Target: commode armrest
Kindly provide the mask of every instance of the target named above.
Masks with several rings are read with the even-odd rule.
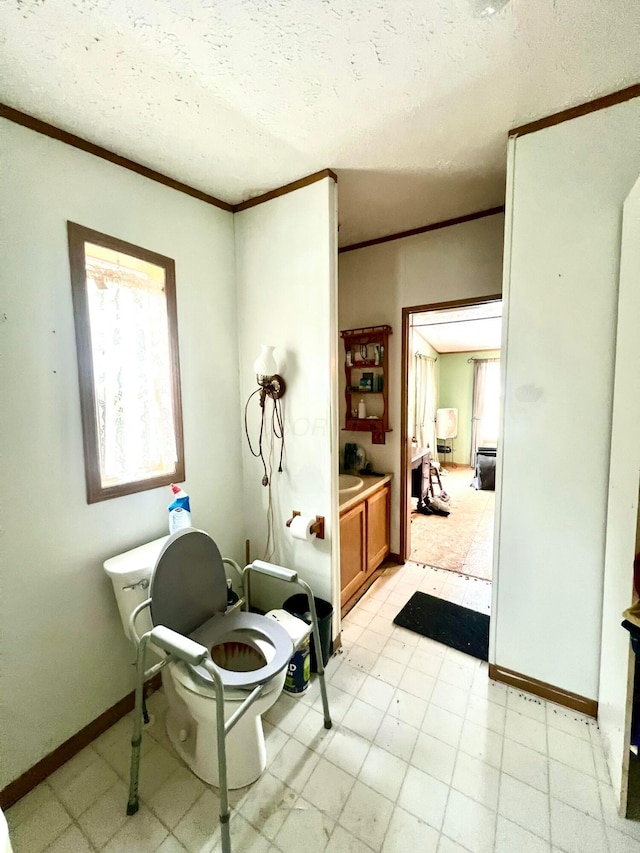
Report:
[[[260,560],[257,560],[245,567],[245,572],[252,569],[262,574],[287,582],[295,582],[299,579],[296,571]]]
[[[191,665],[198,665],[208,656],[208,649],[185,636],[161,625],[153,628],[150,634],[150,640],[158,647]]]

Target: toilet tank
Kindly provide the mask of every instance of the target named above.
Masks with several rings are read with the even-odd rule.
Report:
[[[162,548],[169,536],[165,536],[106,560],[103,565],[105,571],[111,580],[125,634],[130,640],[129,619],[136,606],[148,598],[151,577]],[[136,624],[137,635],[141,635],[153,627],[148,610],[139,615]]]

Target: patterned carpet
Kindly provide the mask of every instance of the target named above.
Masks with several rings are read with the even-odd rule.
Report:
[[[476,490],[470,486],[473,475],[472,468],[454,468],[442,477],[443,488],[450,496],[450,515],[446,517],[432,515],[426,516],[412,511],[410,560],[416,562],[491,581],[492,573],[492,550],[495,492]]]

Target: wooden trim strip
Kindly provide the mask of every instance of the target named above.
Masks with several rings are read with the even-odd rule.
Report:
[[[411,445],[408,439],[408,393],[410,326],[412,308],[402,308],[401,370],[401,422],[400,451],[400,519],[399,542],[399,555],[403,563],[410,557],[411,533],[410,529],[411,521],[410,483],[409,462],[408,457]]]
[[[65,130],[64,130],[0,102],[0,118],[4,118],[39,133],[67,144],[178,191],[231,213],[235,213],[257,205],[276,197],[283,195],[328,177],[337,182],[337,174],[328,168],[304,177],[291,183],[235,205],[224,201],[127,158]]]
[[[422,305],[403,308],[403,312],[407,312],[409,315],[424,312],[446,310],[458,307],[476,306],[482,304],[498,301],[504,299],[501,292],[496,294],[478,297],[470,297]]]
[[[38,762],[32,767],[0,791],[0,807],[4,810],[9,808],[69,760],[133,709],[135,702],[135,693],[131,692]],[[145,695],[148,696],[161,686],[161,677],[158,673],[145,683]]]
[[[489,664],[489,678],[504,683],[529,693],[597,719],[598,711],[598,704],[597,700],[587,698],[500,666],[495,664]]]
[[[510,130],[508,135],[513,137],[526,135],[588,114],[603,109],[619,104],[640,96],[640,84],[635,84],[627,88],[605,95],[584,103],[558,112]]]
[[[350,245],[338,248],[339,253],[347,252],[405,238],[456,225],[499,214],[505,211],[504,205],[500,205],[486,210],[480,211],[405,231],[396,233]]]
[[[283,186],[240,203],[233,207],[233,212],[237,213],[296,190],[329,177],[337,183],[337,175],[330,169],[324,169]]]
[[[215,197],[167,176],[69,132],[17,110],[4,104],[0,104],[0,118],[5,118],[27,128],[86,152],[173,189],[229,212],[234,212],[234,206]]]

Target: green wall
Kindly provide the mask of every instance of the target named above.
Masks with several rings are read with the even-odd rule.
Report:
[[[453,441],[453,453],[448,460],[459,465],[468,465],[471,445],[471,422],[473,399],[473,362],[468,362],[469,358],[491,359],[500,357],[500,350],[438,354],[439,375],[438,408],[458,408],[458,436]]]

